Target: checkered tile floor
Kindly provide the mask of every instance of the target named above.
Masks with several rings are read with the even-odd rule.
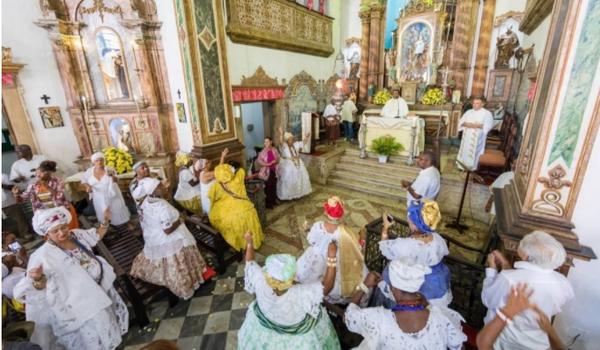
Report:
[[[151,323],[143,329],[133,323],[124,339],[124,350],[136,350],[154,340],[161,339],[175,340],[181,350],[208,349],[214,350],[231,349],[237,349],[237,333],[244,320],[247,308],[254,296],[244,291],[244,262],[231,264],[224,275],[217,276],[217,279],[206,283],[199,288],[192,299],[185,301],[181,301],[170,309],[166,299],[150,304],[148,308]],[[257,261],[262,263],[265,258],[257,254]]]

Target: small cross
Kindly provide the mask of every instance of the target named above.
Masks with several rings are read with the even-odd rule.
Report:
[[[177,91],[178,99],[181,99],[181,91],[178,89]]]
[[[44,100],[44,101],[46,105],[50,104],[48,102],[51,98],[45,94],[43,95],[42,95],[40,99]]]

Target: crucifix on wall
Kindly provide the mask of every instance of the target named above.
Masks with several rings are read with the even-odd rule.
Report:
[[[44,100],[45,104],[48,105],[49,103],[49,101],[51,98],[45,94],[41,96],[40,99]]]

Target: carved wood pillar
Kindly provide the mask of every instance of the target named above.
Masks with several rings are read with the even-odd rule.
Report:
[[[368,77],[369,55],[369,41],[370,19],[370,14],[368,10],[358,13],[361,20],[362,31],[361,32],[361,53],[360,72],[359,93],[359,97],[362,102],[367,101],[368,97],[368,82],[367,75]]]
[[[476,59],[475,63],[473,80],[471,92],[471,96],[483,95],[484,93],[486,82],[488,58],[491,45],[491,39],[494,23],[494,16],[496,0],[484,0],[483,10],[480,27],[479,37],[476,54]]]
[[[469,67],[468,67],[470,58],[474,32],[475,32],[478,0],[458,0],[452,45],[451,63],[451,69],[453,73],[453,78],[455,82],[456,89],[460,90],[465,97],[468,78]]]
[[[600,123],[600,88],[593,82],[600,79],[600,73],[597,69],[600,59],[597,53],[600,48],[600,31],[594,18],[600,17],[600,2],[574,2],[567,0],[555,0],[550,31],[538,75],[536,94],[530,112],[526,134],[517,163],[515,181],[503,189],[496,192],[496,202],[499,234],[508,250],[514,250],[520,237],[538,228],[550,233],[563,243],[569,255],[568,265],[572,263],[572,258],[590,259],[595,257],[594,252],[579,243],[571,221],[576,202]]]
[[[367,78],[369,87],[372,84],[379,88],[382,87],[383,81],[380,86],[378,83],[378,78],[380,74],[380,61],[381,63],[380,55],[382,55],[381,48],[381,37],[382,39],[381,25],[382,19],[385,9],[382,5],[373,5],[370,10],[370,27],[368,40],[369,44],[368,57],[368,74]]]

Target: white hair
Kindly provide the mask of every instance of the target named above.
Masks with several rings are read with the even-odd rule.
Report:
[[[556,269],[564,263],[566,259],[566,251],[561,243],[548,233],[541,231],[533,231],[523,237],[520,242],[518,248],[521,252],[527,255],[527,260],[536,265],[545,269]]]

